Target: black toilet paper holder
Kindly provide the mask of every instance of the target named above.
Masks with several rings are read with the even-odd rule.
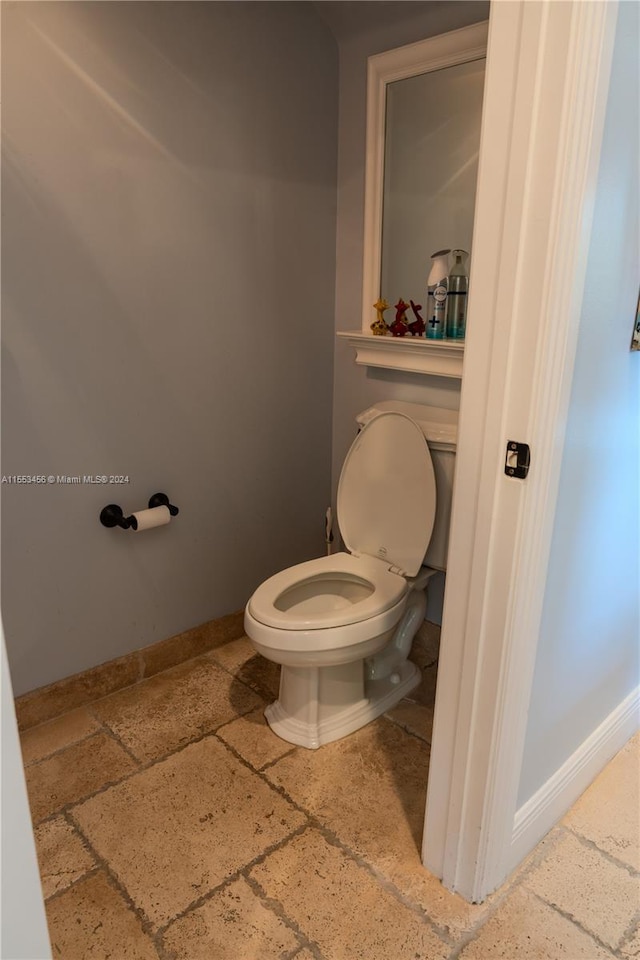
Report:
[[[102,509],[100,516],[100,521],[102,525],[108,528],[112,528],[118,526],[124,529],[130,529],[137,530],[137,522],[134,516],[125,517],[122,508],[116,504],[109,504]],[[148,504],[149,510],[161,506],[166,506],[172,518],[179,513],[179,508],[171,504],[167,495],[163,493],[156,493],[149,499]]]

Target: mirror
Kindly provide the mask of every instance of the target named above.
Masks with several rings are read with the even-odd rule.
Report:
[[[363,310],[363,332],[370,333],[370,326],[376,315],[372,305],[381,296],[392,306],[401,298],[423,304],[426,314],[427,286],[431,254],[438,250],[461,248],[471,253],[484,82],[487,32],[486,22],[372,57],[369,61],[368,91]],[[394,311],[390,308],[385,318],[391,323]]]

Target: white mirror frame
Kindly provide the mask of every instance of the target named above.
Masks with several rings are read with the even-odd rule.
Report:
[[[458,378],[462,375],[463,344],[414,338],[373,337],[370,328],[374,315],[372,304],[377,300],[380,292],[385,144],[386,88],[389,83],[485,57],[487,52],[488,20],[370,57],[368,61],[366,137],[362,334],[340,334],[350,339],[358,351],[357,362],[372,366],[379,366],[430,373]]]

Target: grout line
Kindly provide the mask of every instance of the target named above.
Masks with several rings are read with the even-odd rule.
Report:
[[[324,824],[317,816],[306,809],[291,797],[285,789],[269,780],[261,771],[255,768],[230,745],[225,742],[221,741],[237,760],[261,778],[268,786],[291,804],[295,809],[306,817],[309,825],[318,831],[326,841],[338,849],[373,877],[379,885],[383,887],[401,903],[428,924],[442,941],[449,945],[453,945],[453,941],[446,929],[439,926],[427,913],[422,906],[407,896],[390,880],[365,859],[355,852],[339,838],[337,834]]]
[[[142,676],[132,682],[116,688],[99,697],[94,697],[87,701],[76,705],[36,724],[31,725],[20,730],[20,734],[24,734],[46,724],[60,719],[77,710],[86,709],[95,720],[96,718],[92,710],[94,706],[119,695],[136,687],[140,684],[151,680],[179,667],[197,660],[208,658],[210,651],[204,651],[192,657],[188,658],[154,673],[148,676]]]
[[[405,733],[421,743],[426,744],[430,747],[431,745],[431,739],[426,738],[407,727],[404,722],[400,721],[384,712],[382,717],[400,729]]]
[[[65,816],[70,813],[76,807],[86,802],[129,779],[142,771],[138,769],[133,771],[119,779],[108,781],[101,785],[99,789],[92,793],[86,794],[69,801],[37,821],[32,816],[32,824],[34,829],[37,828],[61,815]]]
[[[600,946],[610,952],[619,950],[624,943],[624,936],[617,948],[613,948],[599,939],[597,935],[583,927],[580,922],[533,890],[527,883],[531,874],[552,854],[565,834],[573,832],[561,825],[556,825],[534,849],[516,877],[505,881],[505,889],[486,914],[484,914],[456,947],[448,960],[457,960],[460,953],[468,943],[475,939],[505,899],[516,890],[521,887],[571,922],[586,935],[597,942]],[[578,836],[590,850],[592,848],[591,843]],[[618,866],[626,866],[610,857],[606,857]],[[547,840],[544,850],[538,849],[543,840]],[[626,867],[633,877],[638,876],[631,868]],[[607,854],[594,845],[592,846],[600,853]],[[633,934],[633,924],[629,928]],[[640,911],[636,916],[640,920]]]
[[[287,926],[294,932],[300,942],[299,946],[291,956],[294,958],[300,951],[306,947],[312,954],[316,960],[323,960],[319,945],[305,934],[294,920],[288,916],[282,904],[276,899],[269,897],[264,889],[256,879],[249,876],[247,872],[244,877],[245,880],[254,893],[263,903],[266,909],[268,909],[274,914]]]
[[[538,849],[542,841],[538,844],[525,860],[523,864],[507,877],[502,885],[487,898],[495,896],[495,900],[482,912],[457,943],[448,960],[456,960],[464,948],[477,937],[505,900],[521,886],[525,886],[525,882],[528,877],[558,845],[561,835],[553,828],[546,837],[548,843],[543,851]],[[482,907],[482,903],[475,905]]]
[[[65,815],[71,812],[76,807],[104,793],[113,787],[120,785],[156,766],[168,760],[187,749],[191,746],[215,735],[215,729],[207,732],[179,746],[168,753],[147,762],[136,759],[139,767],[117,779],[105,782],[93,792],[71,800],[39,820],[33,820],[34,828],[41,825],[60,815]]]
[[[145,677],[145,659],[141,648],[136,651],[137,656],[138,666],[138,674],[137,683],[141,682]]]
[[[84,835],[78,828],[74,821],[66,813],[61,816],[64,821],[70,828],[74,837],[79,841],[83,849],[91,856],[94,866],[89,869],[85,874],[63,891],[56,892],[50,899],[62,894],[68,889],[100,870],[100,866],[96,861],[93,852],[89,847],[87,843]],[[56,819],[60,815],[55,815]]]
[[[640,933],[640,909],[634,915],[633,919],[628,925],[623,934],[614,952],[618,956],[626,956],[619,953],[626,944],[638,933]],[[627,954],[626,957],[631,956]]]
[[[76,704],[37,723],[19,729],[20,734],[24,734],[46,724],[57,721],[78,710],[88,709],[93,705],[118,694],[131,689],[136,686],[141,682],[138,678],[129,683],[126,683],[113,689],[99,697],[92,697],[85,701]]]
[[[237,749],[217,735],[216,730],[215,737],[235,759],[257,776],[273,791],[288,801],[296,811],[306,816],[309,820],[313,820],[313,815],[309,814],[306,810],[281,788],[266,777],[261,770],[255,767],[245,758],[241,755]],[[298,749],[294,747],[294,751],[290,751],[288,755]]]
[[[108,882],[120,895],[129,909],[134,913],[141,925],[143,932],[154,940],[154,928],[152,923],[141,908],[137,906],[131,897],[126,887],[112,868],[109,862],[101,856],[88,837],[74,818],[71,812],[67,811],[65,817],[75,830],[85,849],[93,858],[98,868],[104,872]]]
[[[429,927],[446,946],[453,946],[455,941],[446,927],[439,925],[428,913],[424,907],[398,888],[395,883],[386,876],[362,855],[353,850],[332,830],[314,816],[312,825],[321,835],[325,841],[339,850],[345,856],[350,859],[360,868],[364,870],[376,881],[377,885],[385,890]]]
[[[533,897],[553,910],[598,944],[602,948],[610,953],[617,948],[613,947],[604,941],[594,932],[584,927],[580,921],[575,918],[572,914],[564,910],[557,905],[545,899],[544,896],[527,887],[527,892],[531,894]]]
[[[70,883],[65,887],[59,890],[54,891],[49,897],[43,898],[45,900],[45,904],[47,905],[61,898],[71,890],[86,880],[101,872],[102,868],[98,865],[95,865]]]
[[[292,755],[298,748],[298,747],[294,745],[282,755],[275,759],[267,762],[258,768],[255,768],[257,772],[262,773],[276,765],[279,761],[284,759]]]
[[[138,757],[137,757],[133,751],[110,726],[107,721],[97,718],[96,718],[101,725],[102,729],[106,735],[122,748],[125,753],[136,763],[136,770],[131,773],[137,773],[141,769],[144,762]]]
[[[85,742],[103,731],[99,728],[94,730],[83,736],[75,740],[70,741],[63,746],[56,749],[42,757],[23,764],[25,770],[39,766],[50,759],[59,755],[71,747]],[[29,728],[32,730],[37,728]]]
[[[259,710],[264,714],[264,700],[262,705],[253,708],[246,713],[237,715],[222,724],[215,729],[214,733],[226,746],[230,746],[224,735],[225,730],[239,719],[246,717]],[[286,757],[290,756],[299,747],[292,745],[289,749],[272,760],[267,761],[259,767],[253,765],[250,761],[246,761],[251,770],[257,773],[262,772],[270,768]],[[245,759],[238,753],[238,758]]]
[[[616,866],[625,870],[632,878],[636,879],[640,877],[640,872],[632,866],[617,858],[599,846],[596,842],[585,836],[576,830],[563,824],[558,824],[559,829],[575,838],[584,846],[588,849],[598,852],[605,860]]]
[[[303,952],[305,949],[317,960],[325,960],[325,956],[315,950],[315,945],[310,942],[309,946],[303,946],[296,949],[295,953],[293,953],[283,956],[282,960],[296,960],[301,957]]]
[[[208,902],[215,896],[241,878],[247,880],[243,872],[251,869],[272,853],[285,846],[288,842],[308,829],[308,824],[305,823],[296,828],[284,837],[267,848],[249,862],[244,864],[222,881],[207,891],[157,928],[157,936],[162,939],[170,927]]]

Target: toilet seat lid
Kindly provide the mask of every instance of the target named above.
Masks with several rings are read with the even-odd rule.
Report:
[[[345,545],[352,554],[376,557],[388,562],[390,567],[407,576],[415,576],[423,562],[431,537],[435,518],[436,494],[434,470],[428,446],[423,433],[414,421],[401,413],[389,412],[381,414],[368,422],[357,436],[346,457],[340,477],[337,499],[338,520]]]

